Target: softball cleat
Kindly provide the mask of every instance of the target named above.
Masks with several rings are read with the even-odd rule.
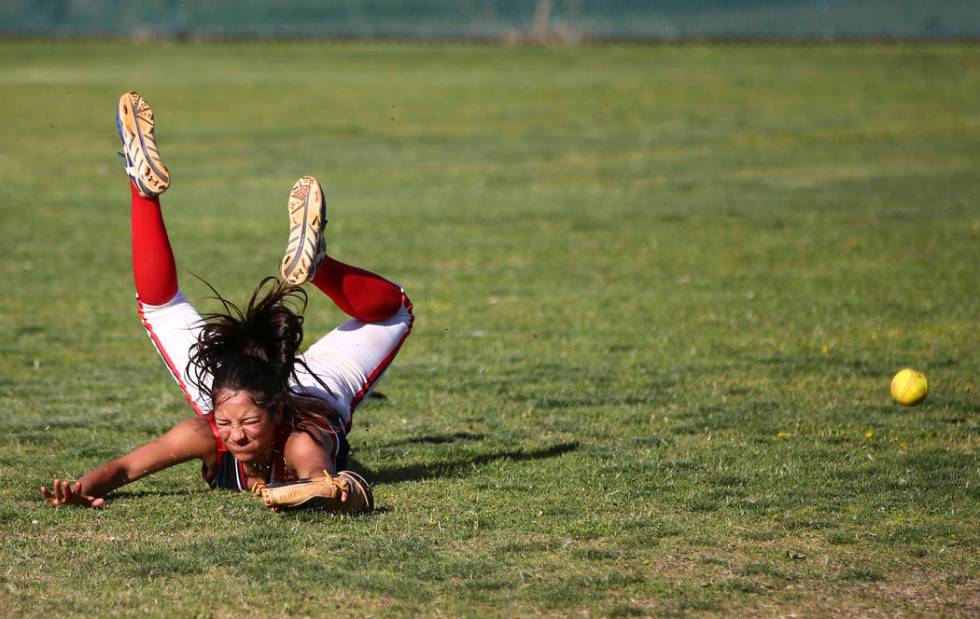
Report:
[[[281,274],[285,282],[292,285],[300,285],[312,279],[319,265],[326,253],[326,244],[323,232],[326,225],[326,204],[322,189],[317,180],[311,176],[303,176],[295,183],[290,194],[288,205],[290,221],[289,239],[286,252],[281,264]]]
[[[120,155],[125,159],[125,170],[143,197],[156,197],[166,191],[170,184],[170,173],[160,157],[154,133],[154,116],[149,103],[134,91],[122,95],[119,100],[116,122],[123,149]]]

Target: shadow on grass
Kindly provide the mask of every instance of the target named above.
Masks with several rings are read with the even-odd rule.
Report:
[[[474,467],[502,460],[508,460],[517,462],[557,457],[578,449],[579,445],[576,441],[558,444],[545,448],[526,451],[512,450],[474,456],[469,458],[447,462],[436,462],[375,470],[365,467],[353,457],[350,462],[352,469],[361,473],[373,483],[395,483],[435,478],[461,477],[471,472]]]
[[[452,434],[438,435],[427,435],[416,437],[411,437],[376,445],[376,447],[383,448],[387,448],[415,444],[446,444],[458,441],[481,441],[487,437],[483,434],[477,434],[466,432],[457,432]]]

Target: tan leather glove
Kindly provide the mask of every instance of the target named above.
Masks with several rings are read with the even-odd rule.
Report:
[[[262,499],[267,508],[280,512],[304,509],[319,510],[350,514],[372,511],[374,507],[372,490],[368,483],[358,474],[351,471],[340,471],[335,478],[324,470],[324,477],[311,479],[275,486],[270,486],[260,481],[251,490]]]

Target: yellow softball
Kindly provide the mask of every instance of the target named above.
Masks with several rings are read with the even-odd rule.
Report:
[[[892,380],[890,389],[893,399],[900,404],[910,406],[917,404],[923,400],[928,393],[928,383],[925,375],[911,368],[906,368],[899,371]]]

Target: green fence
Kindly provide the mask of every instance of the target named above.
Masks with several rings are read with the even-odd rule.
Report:
[[[547,40],[570,41],[602,39],[682,40],[689,39],[931,39],[980,37],[980,0],[441,0],[211,0],[0,0],[0,36],[298,37],[355,38],[489,39],[502,41]]]

